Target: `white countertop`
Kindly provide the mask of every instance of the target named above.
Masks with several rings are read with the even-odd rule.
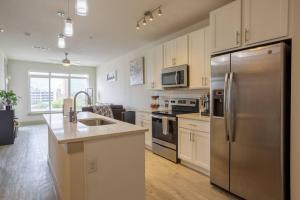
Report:
[[[210,117],[208,116],[203,116],[199,113],[192,113],[188,114],[180,114],[176,116],[179,118],[188,119],[201,121],[205,121],[210,122]]]
[[[78,120],[85,119],[101,119],[112,122],[114,123],[112,124],[96,126],[87,126],[79,122],[75,123],[69,122],[69,117],[64,117],[63,114],[45,114],[44,117],[49,127],[59,143],[62,144],[67,143],[84,141],[93,140],[115,136],[130,134],[139,133],[144,134],[148,129],[138,126],[117,120],[99,115],[89,112],[79,112],[78,115]]]

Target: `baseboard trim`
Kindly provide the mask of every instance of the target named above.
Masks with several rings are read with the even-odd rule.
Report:
[[[202,174],[203,174],[209,177],[210,175],[210,171],[201,167],[195,165],[186,161],[182,160],[181,159],[181,164],[191,169],[201,173]]]

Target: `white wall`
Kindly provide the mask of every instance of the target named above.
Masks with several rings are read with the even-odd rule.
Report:
[[[295,21],[294,31],[292,55],[292,97],[291,130],[291,200],[300,200],[300,122],[300,64],[300,28],[299,24],[300,16],[300,1],[296,0],[294,7],[295,8],[294,13],[294,23]]]
[[[192,98],[195,97],[199,98],[202,93],[208,91],[192,90],[174,90],[166,92],[158,92],[151,90],[147,89],[147,84],[143,85],[135,86],[130,86],[129,81],[129,61],[139,57],[145,56],[146,52],[151,48],[166,41],[173,39],[177,37],[193,31],[199,29],[208,25],[208,20],[204,20],[199,23],[182,30],[173,34],[167,36],[159,40],[144,47],[131,52],[102,65],[97,68],[97,101],[107,103],[121,104],[127,107],[142,109],[149,108],[151,101],[151,96],[154,94],[158,94],[162,96],[177,97],[188,97]],[[106,82],[106,73],[117,70],[117,82]],[[148,69],[145,69],[145,77],[147,83],[147,75]]]
[[[90,87],[95,88],[96,92],[96,67],[81,67],[77,66],[63,67],[62,65],[58,64],[41,63],[24,61],[12,60],[8,60],[8,77],[10,77],[9,84],[8,83],[9,90],[13,90],[17,95],[21,97],[20,103],[16,106],[16,114],[20,122],[39,121],[43,120],[42,115],[29,115],[30,112],[29,107],[29,88],[28,71],[40,71],[62,73],[84,73],[89,74],[89,83]]]
[[[5,59],[6,60],[4,52],[0,50],[0,90],[4,90],[6,89],[5,85],[6,79]]]

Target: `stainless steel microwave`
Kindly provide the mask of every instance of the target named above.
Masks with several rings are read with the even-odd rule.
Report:
[[[179,65],[181,66],[170,67],[162,69],[161,79],[162,85],[162,87],[166,88],[177,87],[188,87],[188,72],[189,70],[188,65]]]

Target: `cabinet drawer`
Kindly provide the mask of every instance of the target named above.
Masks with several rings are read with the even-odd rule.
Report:
[[[181,128],[189,129],[195,131],[205,132],[209,133],[210,131],[210,123],[208,122],[194,120],[180,119],[178,121],[178,126]]]

